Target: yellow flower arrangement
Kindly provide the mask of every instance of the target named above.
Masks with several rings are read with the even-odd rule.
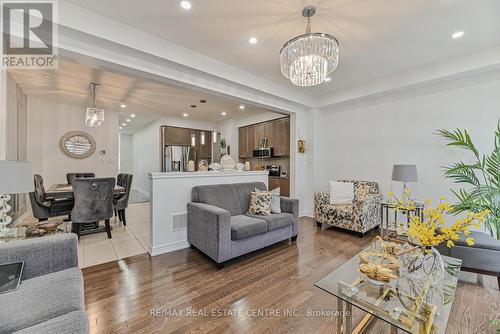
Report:
[[[406,188],[403,193],[401,199],[400,199],[392,192],[388,192],[387,194],[389,203],[391,203],[395,205],[395,209],[396,211],[401,210],[406,210],[411,211],[415,210],[415,202],[409,198],[412,190],[410,188]]]
[[[411,216],[408,231],[409,237],[414,241],[418,241],[419,244],[425,248],[438,246],[440,243],[446,242],[447,247],[451,248],[455,245],[454,242],[460,239],[461,232],[467,237],[471,234],[470,229],[473,227],[479,227],[485,220],[490,210],[486,210],[476,213],[468,212],[465,218],[457,220],[450,226],[445,225],[444,213],[450,211],[451,207],[449,204],[441,202],[436,208],[424,208],[424,219],[422,222],[418,216]],[[471,246],[474,245],[474,239],[469,236],[466,240],[467,245]],[[430,204],[430,200],[426,200],[426,205]]]

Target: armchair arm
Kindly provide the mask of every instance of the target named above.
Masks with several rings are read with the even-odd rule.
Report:
[[[299,200],[297,199],[280,196],[280,199],[281,211],[285,213],[290,213],[294,216],[293,231],[293,236],[299,235],[298,234],[299,212]]]
[[[380,216],[380,206],[379,202],[383,199],[381,194],[368,194],[362,199],[356,199],[353,203],[353,207],[355,220],[360,220],[363,227],[363,232],[365,232],[376,226],[380,224],[381,219]]]
[[[77,236],[72,233],[65,233],[56,235],[16,241],[0,244],[0,264],[25,261],[22,278],[23,280],[79,266],[78,265]]]
[[[188,242],[203,251],[213,259],[218,262],[223,262],[230,253],[231,231],[230,225],[231,213],[227,210],[203,203],[196,203],[192,202],[187,204],[187,216]]]

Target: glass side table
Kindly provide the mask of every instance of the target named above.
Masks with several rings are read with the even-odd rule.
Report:
[[[397,224],[397,218],[398,212],[401,212],[407,216],[407,219],[406,223],[409,224],[410,220],[410,215],[418,216],[422,221],[424,218],[424,203],[414,203],[414,209],[396,209],[396,203],[384,200],[379,202],[380,206],[381,214],[380,231],[380,235],[385,241],[392,238],[399,239],[396,232]],[[394,213],[394,222],[389,222],[391,209]],[[402,239],[400,240],[404,241],[407,239]]]
[[[458,275],[461,265],[461,260],[443,256],[446,269],[441,281],[436,284],[429,281],[413,281],[409,276],[404,276],[385,284],[374,284],[363,274],[359,272],[359,257],[355,256],[316,283],[314,285],[338,298],[338,309],[339,313],[338,326],[338,333],[349,334],[366,332],[372,321],[379,320],[386,322],[391,326],[391,333],[401,332],[414,334],[429,333],[444,334],[446,329],[458,281]],[[354,329],[351,319],[353,305],[367,313]]]

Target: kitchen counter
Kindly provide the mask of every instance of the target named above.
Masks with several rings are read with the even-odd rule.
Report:
[[[181,172],[149,173],[150,209],[150,243],[148,251],[153,256],[174,251],[180,249],[189,247],[187,240],[187,205],[191,200],[192,187],[199,185],[226,184],[249,182],[262,182],[268,186],[268,171],[240,171],[218,172],[212,171],[210,172]]]

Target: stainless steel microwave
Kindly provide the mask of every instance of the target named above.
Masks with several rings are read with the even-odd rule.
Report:
[[[258,158],[269,158],[273,156],[274,154],[274,149],[272,148],[258,148],[260,149],[253,150],[253,157]]]

